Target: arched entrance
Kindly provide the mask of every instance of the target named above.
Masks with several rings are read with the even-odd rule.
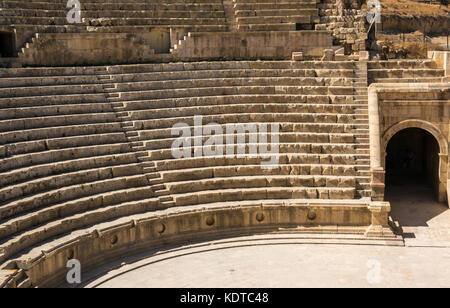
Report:
[[[388,145],[401,150],[402,142],[404,151],[412,150],[411,146],[405,148],[405,145],[410,145],[415,144],[414,148],[418,151],[420,146],[425,147],[422,151],[423,155],[415,156],[414,152],[409,154],[410,158],[404,158],[403,164],[414,158],[422,167],[422,169],[416,168],[416,175],[415,179],[419,181],[417,171],[421,170],[426,176],[421,178],[422,182],[426,180],[427,184],[432,186],[439,202],[447,202],[447,189],[448,173],[447,169],[448,161],[448,143],[447,139],[436,126],[431,123],[422,120],[414,119],[399,122],[388,129],[384,132],[381,143],[381,161],[386,172],[386,184],[393,183],[390,175],[394,174],[394,180],[399,177],[400,170],[397,170],[397,176],[395,176],[396,171],[391,169],[396,166],[389,165],[390,170],[386,171],[386,167],[388,152]],[[396,157],[400,160],[402,154],[397,151],[397,153],[390,154],[389,160],[395,164]],[[419,160],[420,158],[427,159],[427,161]],[[431,146],[431,153],[427,146]],[[398,133],[400,137],[394,138]],[[407,181],[412,179],[406,178]]]
[[[386,174],[385,181],[386,187],[385,200],[391,202],[391,217],[402,226],[404,236],[410,235],[414,238],[421,237],[418,227],[430,227],[432,222],[442,223],[441,219],[446,216],[442,214],[448,211],[448,206],[444,204],[446,191],[445,183],[446,174],[445,170],[447,159],[447,152],[442,135],[432,126],[424,128],[424,124],[404,127],[405,122],[396,126],[383,137],[384,146],[385,168]]]
[[[439,145],[434,136],[425,130],[420,128],[407,128],[398,132],[390,139],[386,148],[386,186],[397,185],[425,185],[430,187],[437,199],[439,198]]]

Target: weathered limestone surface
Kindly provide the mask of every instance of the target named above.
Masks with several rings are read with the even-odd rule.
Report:
[[[324,48],[332,46],[332,38],[330,33],[326,31],[301,31],[297,32],[263,32],[241,33],[237,32],[223,33],[219,35],[215,33],[191,33],[178,45],[174,49],[174,56],[183,60],[192,59],[231,59],[235,60],[244,59],[273,59],[286,60],[291,58],[292,52],[298,51],[302,51],[305,56],[318,57],[322,55]]]
[[[99,33],[87,34],[89,33],[51,34],[45,33],[36,35],[32,42],[21,56],[22,63],[26,65],[52,66],[75,65],[120,63],[134,63],[154,61],[156,53],[168,53],[170,46],[170,33],[166,31],[155,31],[132,34],[120,33]]]
[[[315,0],[278,1],[268,0],[262,2],[237,0],[227,5],[227,14],[222,0],[204,1],[183,0],[174,2],[158,1],[151,4],[142,0],[131,3],[120,3],[104,1],[82,4],[82,23],[71,24],[66,20],[67,9],[62,3],[16,1],[4,0],[4,4],[0,12],[0,31],[11,32],[14,36],[18,56],[17,61],[2,60],[0,64],[6,66],[30,65],[35,66],[127,64],[128,63],[231,59],[236,60],[272,59],[283,60],[291,59],[292,52],[303,52],[305,57],[321,59],[324,48],[330,48],[335,44],[345,44],[346,55],[365,49],[366,33],[364,19],[364,15],[356,1],[341,11],[336,10],[336,4],[329,0],[319,3]]]

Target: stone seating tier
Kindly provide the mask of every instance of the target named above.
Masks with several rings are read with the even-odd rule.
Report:
[[[353,62],[244,61],[129,65],[125,66],[0,69],[0,184],[0,260],[6,264],[47,241],[57,241],[68,233],[109,220],[140,213],[175,207],[209,206],[213,202],[231,203],[264,200],[347,200],[359,199],[369,192],[369,173],[367,131],[367,115],[361,112],[366,106],[355,101],[354,81],[356,68]],[[194,115],[203,115],[204,123],[215,122],[224,127],[229,123],[279,124],[279,151],[276,155],[279,165],[272,169],[261,169],[261,157],[198,157],[174,159],[170,149],[174,138],[170,131],[172,125],[181,121],[193,125]],[[252,143],[248,135],[244,140],[247,152]]]
[[[374,61],[368,62],[368,78],[370,83],[421,83],[428,82],[432,83],[439,82],[445,82],[445,70],[437,67],[436,62],[432,60],[396,60],[392,61]]]

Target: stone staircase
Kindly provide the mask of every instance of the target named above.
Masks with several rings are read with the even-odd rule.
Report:
[[[25,249],[60,234],[107,219],[150,210],[158,207],[158,200],[151,188],[141,165],[123,130],[122,123],[110,100],[105,98],[105,93],[114,89],[105,77],[102,81],[98,76],[99,68],[13,69],[0,71],[0,140],[1,178],[0,201],[0,262]]]
[[[358,157],[357,162],[366,166],[370,165],[369,160],[370,151],[369,148],[369,135],[368,102],[368,96],[367,65],[367,61],[359,61],[355,63],[354,96],[354,103],[359,106],[355,109],[355,113],[358,114],[359,123],[361,124],[355,131],[356,140],[358,144],[358,152],[362,155]],[[370,180],[370,168],[363,168],[358,170],[361,177],[359,194],[363,197],[371,197]]]
[[[172,198],[168,195],[169,193],[161,183],[161,176],[156,172],[155,163],[148,159],[146,151],[142,151],[143,143],[139,141],[138,134],[134,129],[131,123],[129,122],[130,118],[123,103],[121,100],[120,93],[117,93],[117,84],[113,82],[118,71],[114,72],[114,68],[100,67],[96,72],[104,90],[106,99],[110,102],[112,107],[116,113],[117,117],[121,122],[122,128],[124,131],[128,141],[132,148],[136,153],[137,160],[139,161],[143,171],[147,178],[155,197],[158,197],[161,207],[169,207],[174,205]]]
[[[423,83],[448,82],[448,77],[445,76],[445,72],[443,68],[438,67],[435,61],[431,59],[419,59],[415,60],[398,60],[372,61],[368,62],[368,80],[369,84],[374,83]]]

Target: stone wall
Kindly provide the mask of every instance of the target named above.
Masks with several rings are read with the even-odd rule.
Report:
[[[48,33],[38,34],[28,46],[20,57],[24,65],[35,66],[95,65],[179,61],[212,60],[239,60],[243,59],[248,60],[268,59],[273,60],[290,60],[293,52],[301,51],[305,57],[318,58],[323,57],[323,49],[332,48],[332,37],[329,31],[269,32],[240,33],[234,32],[222,33],[204,32],[200,33],[192,32],[185,39],[180,41],[170,54],[171,42],[184,35],[179,31],[165,31],[161,30],[147,33],[120,34],[116,33]]]
[[[153,31],[146,33],[135,33],[131,34],[119,33],[95,33],[91,34],[69,33],[63,34],[49,33],[39,34],[20,57],[25,65],[38,66],[93,65],[120,63],[136,63],[149,61],[153,60],[156,53],[168,53],[170,48],[170,35],[168,31]]]
[[[346,1],[342,0],[323,0],[319,5],[320,24],[316,25],[316,30],[329,30],[333,32],[334,44],[337,45],[345,46],[347,54],[354,52],[362,51],[366,50],[366,45],[368,26],[366,19],[367,12],[361,9],[361,5],[359,1],[355,0],[350,0]]]

